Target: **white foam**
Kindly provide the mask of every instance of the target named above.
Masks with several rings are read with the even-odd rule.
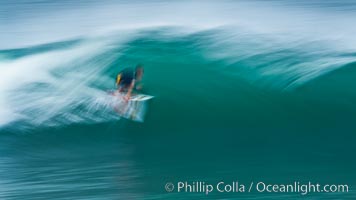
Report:
[[[88,61],[108,49],[107,41],[98,41],[86,42],[68,49],[46,52],[23,57],[13,60],[0,62],[0,126],[18,120],[23,119],[33,124],[40,124],[61,114],[64,114],[74,106],[78,106],[83,101],[89,100],[102,93],[91,87],[87,82],[95,76],[100,76],[100,73],[115,59],[108,57],[100,64]],[[48,87],[36,88],[30,84],[44,84]],[[72,119],[66,119],[72,121],[76,118],[72,116]]]

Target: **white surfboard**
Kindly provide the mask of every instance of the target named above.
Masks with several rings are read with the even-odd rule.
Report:
[[[130,101],[144,101],[154,98],[154,96],[147,95],[143,94],[138,94],[131,96]]]
[[[155,97],[154,96],[142,94],[133,94],[128,101],[124,101],[124,93],[110,93],[114,96],[118,98],[115,102],[113,106],[115,110],[121,117],[135,121],[142,122],[143,122],[147,107],[146,102],[151,99]]]

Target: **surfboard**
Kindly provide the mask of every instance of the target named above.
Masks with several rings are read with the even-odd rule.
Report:
[[[154,98],[154,96],[142,94],[136,94],[132,96],[131,97],[129,100],[130,101],[144,101]]]
[[[131,120],[141,122],[143,122],[147,107],[146,102],[151,99],[155,97],[154,96],[143,94],[133,94],[128,101],[124,101],[124,93],[114,93],[116,92],[110,94],[116,97],[118,97],[117,98],[113,106],[114,106],[115,111],[122,117]]]
[[[130,101],[144,101],[154,98],[154,96],[143,94],[132,94],[129,100]],[[124,98],[125,94],[125,93],[118,92],[113,90],[109,90],[111,91],[107,91],[107,93],[113,96],[119,97],[120,98]]]

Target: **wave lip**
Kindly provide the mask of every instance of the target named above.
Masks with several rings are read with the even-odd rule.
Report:
[[[196,29],[209,29],[224,26],[231,26],[240,27],[262,34],[277,34],[284,37],[317,40],[334,40],[336,45],[355,49],[356,40],[354,38],[355,28],[353,20],[356,12],[348,12],[356,10],[356,3],[348,1],[334,2],[315,2],[311,3],[307,1],[294,2],[274,1],[223,1],[218,2],[210,1],[172,1],[168,2],[154,1],[115,2],[111,1],[97,2],[91,1],[87,2],[79,1],[52,2],[48,1],[4,2],[1,7],[0,13],[4,13],[0,18],[1,29],[0,36],[2,43],[1,48],[8,49],[68,40],[72,38],[95,36],[113,31],[138,30],[144,28],[155,28],[163,26],[172,26],[185,27],[185,30]]]

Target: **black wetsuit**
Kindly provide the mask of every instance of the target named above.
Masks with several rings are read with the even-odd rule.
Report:
[[[131,85],[132,81],[134,81],[136,77],[136,73],[134,69],[132,68],[126,68],[120,72],[117,76],[116,83],[117,86],[121,88],[126,89]]]

